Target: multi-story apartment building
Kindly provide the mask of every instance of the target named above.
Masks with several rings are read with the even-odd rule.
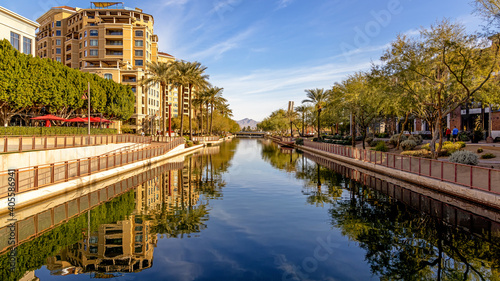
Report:
[[[0,6],[0,39],[5,39],[9,40],[13,47],[23,53],[28,54],[35,55],[35,47],[36,29],[38,28],[39,24],[11,11]]]
[[[153,17],[137,8],[131,9],[124,7],[123,3],[115,2],[92,2],[90,9],[83,9],[64,6],[53,8],[36,20],[41,25],[37,34],[37,56],[44,58],[50,58],[82,71],[93,73],[105,78],[112,79],[117,82],[130,85],[136,96],[135,111],[129,122],[130,127],[137,132],[142,131],[142,127],[148,116],[161,116],[161,96],[159,84],[146,87],[140,84],[140,80],[148,76],[147,64],[164,59],[176,59],[170,55],[158,52],[158,38],[153,29],[154,23]]]

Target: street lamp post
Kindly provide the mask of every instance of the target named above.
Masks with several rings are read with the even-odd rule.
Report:
[[[89,137],[91,133],[90,118],[90,99],[91,95],[90,90],[90,82],[88,82],[88,94],[87,98],[88,102],[88,133]]]

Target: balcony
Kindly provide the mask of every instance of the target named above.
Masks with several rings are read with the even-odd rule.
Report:
[[[119,51],[106,51],[106,56],[123,56],[123,52]]]
[[[117,46],[123,46],[123,41],[115,40],[108,40],[110,41],[106,41],[106,45]]]
[[[105,35],[108,36],[123,36],[123,31],[121,30],[106,30],[106,31]]]

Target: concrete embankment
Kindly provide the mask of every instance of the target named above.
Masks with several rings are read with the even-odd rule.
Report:
[[[59,149],[55,149],[4,154],[0,155],[0,171],[4,171],[10,169],[15,169],[19,168],[30,167],[52,163],[60,162],[97,156],[120,149],[124,149],[128,147],[133,146],[138,149],[137,145],[146,146],[150,144],[122,143],[111,143],[109,144],[92,146],[78,147]]]
[[[140,161],[105,171],[95,173],[72,180],[52,185],[35,190],[25,192],[15,195],[16,205],[15,204],[16,209],[25,207],[45,201],[56,196],[76,190],[104,180],[122,175],[126,176],[133,171],[147,169],[151,167],[158,162],[191,153],[198,149],[202,148],[205,145],[197,145],[186,149],[183,144],[176,147],[167,153],[163,155]],[[0,199],[0,215],[8,212],[8,198]]]
[[[500,209],[500,195],[498,195],[477,189],[473,189],[463,186],[435,179],[390,168],[375,164],[326,152],[321,150],[299,145],[295,145],[296,148],[329,159],[331,159],[357,167],[363,168],[376,173],[384,175],[389,178],[393,178],[427,188],[450,195],[472,202],[497,209]]]

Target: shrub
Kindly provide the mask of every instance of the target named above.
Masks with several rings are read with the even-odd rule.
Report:
[[[388,133],[384,132],[385,133],[381,133],[375,134],[376,137],[381,138],[386,138],[390,135]]]
[[[417,143],[413,140],[407,139],[409,140],[402,141],[400,145],[402,149],[406,151],[411,150],[413,150],[417,145]]]
[[[489,159],[497,157],[494,155],[495,154],[490,153],[486,153],[482,155],[481,154],[481,159]]]
[[[361,136],[356,136],[355,139],[355,141],[362,141],[363,139],[363,137]]]
[[[477,151],[477,153],[482,153],[483,151],[483,149],[482,148],[478,148]]]
[[[418,145],[421,145],[423,140],[422,136],[417,134],[418,135],[412,135],[407,139],[410,140],[416,141],[414,142]]]
[[[365,140],[366,143],[370,145],[370,143],[375,139],[372,137],[367,137]]]
[[[460,145],[460,148],[465,148],[466,146],[465,142],[461,141],[459,141],[455,143]]]
[[[372,150],[379,151],[387,152],[388,150],[388,148],[385,142],[383,141],[378,141],[378,142],[375,147],[376,148],[372,148]]]
[[[385,142],[381,140],[373,140],[373,141],[369,143],[370,148],[371,147],[375,147],[379,142]]]
[[[463,141],[470,141],[470,140],[472,137],[472,133],[466,132],[460,132],[458,135],[458,140]]]
[[[300,138],[297,138],[295,142],[297,145],[303,145],[304,143],[304,139]]]
[[[401,155],[405,155],[409,156],[420,157],[431,158],[431,155],[428,150],[422,149],[419,150],[407,151],[405,151],[401,152]]]
[[[31,136],[44,135],[88,135],[88,128],[86,127],[29,127],[9,126],[11,127],[0,127],[0,135],[14,135],[18,136],[25,135]],[[94,135],[99,134],[106,135],[113,134],[117,134],[117,129],[99,128],[91,128],[91,134]],[[122,133],[127,133],[122,130]]]
[[[452,153],[448,160],[449,160],[449,162],[462,164],[471,165],[477,165],[478,163],[478,157],[475,153],[468,151],[457,151],[453,153]]]
[[[201,143],[198,141],[194,141],[194,143],[193,141],[194,145],[199,145]]]
[[[399,135],[400,134],[396,134],[392,136],[391,137],[389,141],[390,144],[394,146],[397,146]],[[408,139],[406,135],[401,135],[401,137],[400,141],[402,142]]]
[[[187,148],[188,147],[192,147],[194,145],[193,141],[188,140],[186,143]]]

